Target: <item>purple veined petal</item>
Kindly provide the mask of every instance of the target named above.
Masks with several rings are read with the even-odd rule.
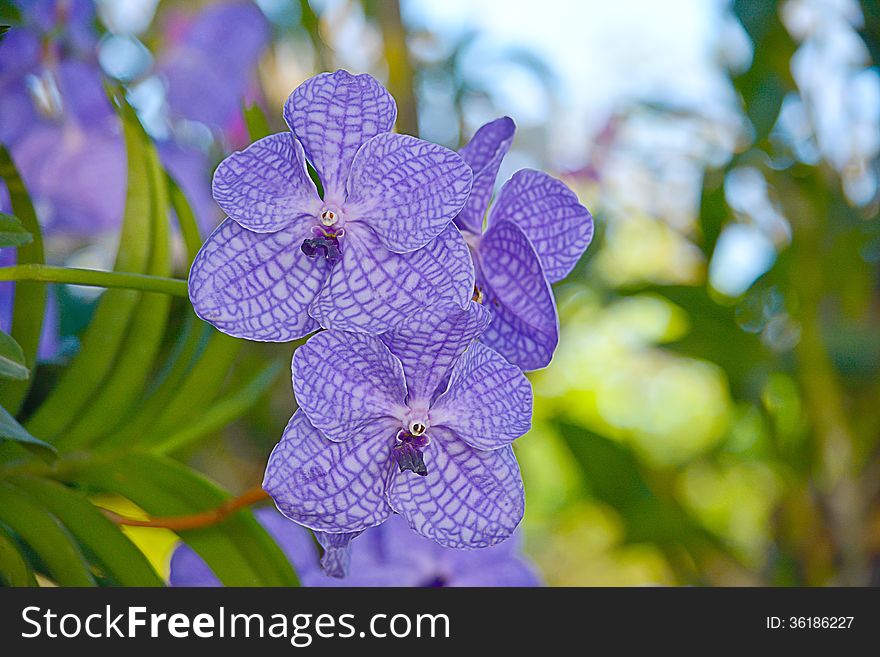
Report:
[[[465,307],[473,292],[473,266],[468,248],[458,230],[451,224],[435,239],[422,249],[406,254],[396,254],[386,250],[367,226],[347,225],[342,260],[336,263],[326,284],[310,308],[310,313],[323,327],[377,335],[395,327],[412,314],[426,307],[449,302]]]
[[[509,149],[514,137],[515,127],[513,120],[505,116],[484,125],[476,132],[470,142],[460,149],[459,153],[474,172],[473,186],[468,200],[455,220],[459,228],[478,235],[483,232],[483,221],[491,198],[500,164]]]
[[[546,276],[550,282],[556,282],[564,278],[573,268],[592,240],[593,232],[593,221],[590,212],[580,204],[576,195],[565,184],[543,172],[529,169],[517,171],[503,186],[489,216],[489,227],[505,220],[515,222],[532,242],[541,260]]]
[[[452,430],[463,440],[473,447],[484,450],[498,449],[507,445],[530,430],[533,399],[530,383],[518,367],[510,363],[490,348],[480,343],[474,343],[455,363],[446,392],[440,397],[431,409],[431,426],[442,425]]]
[[[412,529],[446,547],[459,548],[484,548],[500,543],[512,534],[524,514],[524,490],[518,465],[511,446],[491,451],[483,451],[471,447],[449,430],[442,427],[431,427],[429,431],[431,442],[425,452],[428,475],[421,476],[408,471],[394,473],[388,491],[388,499],[394,510],[404,516]]]
[[[294,90],[285,104],[284,115],[286,122],[303,145],[308,158],[315,168],[323,184],[326,202],[341,203],[344,199],[345,186],[356,152],[366,141],[378,134],[389,132],[394,125],[397,111],[394,99],[378,81],[366,74],[353,75],[343,69],[332,73],[324,73],[307,80]]]
[[[244,227],[255,232],[274,232],[297,222],[316,218],[323,204],[307,172],[303,149],[290,132],[269,135],[253,143],[244,150],[233,153],[221,162],[214,173],[212,188],[214,199],[228,215]]]
[[[408,135],[385,133],[376,136],[365,143],[355,156],[347,186],[348,194],[344,206],[347,220],[366,223],[373,228],[381,241],[389,250],[399,253],[411,252],[424,246],[443,231],[465,204],[471,189],[473,174],[470,168],[458,154],[443,147]]]
[[[483,303],[493,311],[493,320],[480,340],[525,371],[543,368],[549,364],[558,342],[559,327],[554,297],[534,247],[519,227],[513,223],[505,221],[490,227],[482,238],[477,251],[478,285],[483,296]]]
[[[449,374],[455,361],[473,341],[485,331],[491,320],[491,311],[471,300],[463,310],[457,303],[427,308],[413,314],[394,330],[381,334],[380,338],[403,364],[410,404],[422,401],[430,403],[439,385]]]
[[[386,485],[392,471],[391,449],[395,440],[396,425],[380,420],[365,428],[360,435],[344,442],[332,442],[310,424],[305,413],[298,409],[291,419],[280,442],[270,456],[262,487],[272,496],[279,510],[290,519],[312,529],[332,533],[359,531],[382,523],[392,512],[385,495]]]
[[[189,277],[189,296],[197,315],[228,335],[258,341],[283,342],[301,338],[317,329],[319,325],[308,315],[308,307],[318,293],[329,272],[329,264],[323,259],[309,259],[299,248],[307,233],[290,228],[269,234],[257,233],[247,230],[231,219],[226,219],[206,240],[192,264]]]
[[[405,412],[406,387],[401,363],[380,340],[371,336],[337,331],[326,331],[315,335],[295,351],[292,361],[293,385],[298,404],[313,425],[330,440],[343,441],[358,438],[364,426],[382,417],[402,417]]]
[[[351,557],[351,541],[363,532],[353,532],[337,533],[315,532],[315,537],[322,547],[324,551],[320,561],[323,572],[330,577],[341,578],[348,576]]]

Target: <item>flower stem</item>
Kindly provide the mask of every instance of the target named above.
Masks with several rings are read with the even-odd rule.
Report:
[[[130,518],[102,508],[102,510],[106,516],[116,524],[129,526],[163,528],[178,531],[198,529],[218,524],[241,509],[268,498],[269,496],[261,487],[257,486],[252,488],[235,498],[228,500],[218,507],[208,511],[190,515],[149,518],[145,520]]]
[[[150,292],[162,293],[186,298],[188,294],[186,280],[141,274],[61,267],[39,264],[23,264],[9,267],[0,267],[0,281],[21,281],[21,280],[71,284],[110,288],[122,288]]]

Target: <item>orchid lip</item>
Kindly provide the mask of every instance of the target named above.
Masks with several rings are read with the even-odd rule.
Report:
[[[399,467],[400,473],[409,470],[421,476],[426,476],[428,472],[424,459],[423,450],[430,442],[429,438],[424,435],[414,435],[406,429],[401,429],[397,435],[397,441],[395,445],[392,449],[392,456]]]
[[[312,227],[312,233],[314,237],[305,239],[300,246],[302,251],[308,258],[315,258],[320,256],[330,262],[335,262],[341,257],[340,238],[344,237],[345,231],[341,226],[335,232],[317,225]]]

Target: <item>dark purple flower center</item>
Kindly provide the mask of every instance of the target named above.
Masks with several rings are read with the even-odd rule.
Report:
[[[405,429],[398,432],[397,437],[397,442],[392,449],[392,456],[398,465],[401,472],[408,470],[422,476],[427,476],[427,470],[423,456],[423,450],[430,442],[423,429],[419,436]],[[413,428],[423,428],[423,424]]]
[[[341,256],[341,252],[339,242],[339,238],[344,235],[344,230],[332,231],[325,230],[321,227],[315,226],[313,229],[314,238],[306,238],[301,245],[302,252],[309,258],[323,257],[330,262],[336,262]]]

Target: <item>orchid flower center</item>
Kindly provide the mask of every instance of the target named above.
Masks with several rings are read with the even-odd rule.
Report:
[[[430,443],[430,439],[425,433],[428,428],[427,422],[420,420],[412,420],[408,427],[400,430],[396,437],[396,443],[392,449],[392,455],[401,472],[408,470],[422,476],[427,476],[427,468],[424,461],[423,451]]]
[[[344,221],[343,213],[336,205],[329,205],[324,207],[318,216],[319,223],[312,226],[313,237],[305,239],[300,248],[306,256],[312,258],[322,257],[330,262],[334,262],[341,257],[340,239],[344,236],[345,231],[342,225]]]

